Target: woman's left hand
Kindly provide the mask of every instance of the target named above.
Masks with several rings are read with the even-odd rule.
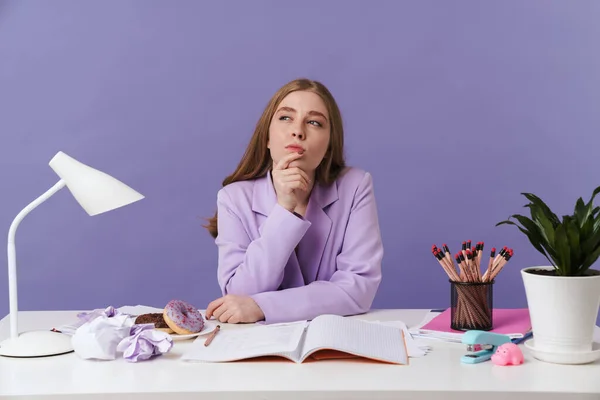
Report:
[[[221,322],[234,323],[253,323],[261,320],[265,317],[263,312],[256,302],[250,296],[239,296],[230,294],[217,299],[211,302],[206,309],[206,319],[213,317]]]

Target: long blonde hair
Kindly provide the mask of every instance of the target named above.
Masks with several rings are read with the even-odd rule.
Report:
[[[328,89],[320,82],[303,78],[288,82],[277,91],[270,100],[257,123],[253,134],[243,156],[234,172],[223,180],[222,187],[237,181],[249,180],[264,176],[272,167],[272,159],[268,150],[269,129],[272,118],[282,100],[289,94],[295,91],[310,91],[319,95],[325,104],[330,118],[330,139],[329,146],[324,158],[315,171],[315,181],[327,185],[335,181],[345,166],[344,153],[344,137],[341,113],[334,98]],[[218,234],[217,223],[217,212],[214,217],[210,218],[205,226],[211,235],[216,238]]]

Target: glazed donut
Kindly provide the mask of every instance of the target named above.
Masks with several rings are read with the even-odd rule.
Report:
[[[192,305],[181,300],[171,300],[165,307],[163,313],[163,317],[167,325],[176,333],[182,335],[191,334],[199,332],[204,328],[204,320],[200,312]]]
[[[174,332],[166,323],[164,320],[163,313],[150,313],[146,314],[143,314],[136,317],[134,324],[146,324],[153,323],[155,328],[157,330],[163,331],[170,334]]]

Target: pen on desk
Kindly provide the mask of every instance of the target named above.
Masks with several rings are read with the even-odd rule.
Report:
[[[206,340],[204,344],[204,346],[208,346],[213,340],[216,335],[220,329],[220,325],[217,325],[215,329],[209,336]]]
[[[517,338],[512,340],[512,343],[517,344],[519,344],[525,341],[534,335],[532,331],[528,331],[522,338]]]

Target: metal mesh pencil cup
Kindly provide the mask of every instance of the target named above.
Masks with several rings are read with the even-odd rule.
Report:
[[[486,282],[455,282],[450,279],[451,289],[451,329],[462,331],[473,330],[480,330],[487,331],[493,329],[493,287],[494,281]]]

